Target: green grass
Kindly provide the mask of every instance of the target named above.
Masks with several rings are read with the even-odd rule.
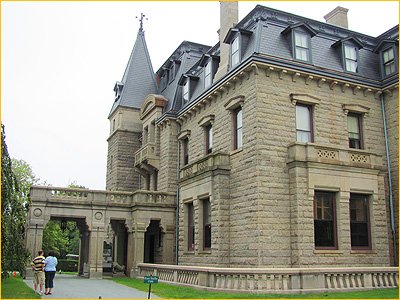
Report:
[[[368,291],[342,292],[309,293],[305,294],[260,294],[238,293],[229,293],[208,291],[196,289],[184,286],[177,286],[164,283],[160,283],[156,284],[152,284],[151,292],[156,295],[163,298],[184,298],[221,299],[231,299],[238,298],[245,299],[288,298],[340,299],[399,299],[399,293],[398,288],[392,289],[380,289]],[[143,280],[127,278],[113,278],[112,281],[147,292],[150,285],[143,283]]]
[[[25,284],[20,276],[17,276],[15,279],[12,275],[8,278],[4,279],[1,280],[1,299],[40,299],[41,297],[33,291],[30,287]]]

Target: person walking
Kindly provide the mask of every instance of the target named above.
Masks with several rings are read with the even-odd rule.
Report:
[[[33,259],[31,263],[32,267],[32,269],[34,272],[34,289],[35,293],[37,293],[41,295],[43,295],[43,287],[45,280],[45,275],[44,271],[45,263],[44,251],[43,250],[39,250],[38,252],[38,256]],[[37,290],[38,284],[40,289],[38,293]]]
[[[49,251],[48,255],[45,259],[45,269],[44,267],[45,273],[45,286],[46,292],[45,290],[45,295],[51,295],[52,293],[53,285],[53,281],[55,276],[56,270],[56,266],[58,262],[56,257],[55,256],[53,251]]]

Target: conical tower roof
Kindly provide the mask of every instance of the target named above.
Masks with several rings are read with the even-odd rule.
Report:
[[[117,85],[122,86],[122,91],[121,91],[113,104],[110,114],[111,115],[118,106],[133,108],[141,108],[143,101],[148,94],[153,94],[157,92],[157,86],[155,76],[145,40],[144,32],[141,27],[138,32],[135,44],[132,51],[125,71],[121,82],[116,83],[116,90]]]

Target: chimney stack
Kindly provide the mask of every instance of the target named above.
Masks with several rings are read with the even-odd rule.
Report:
[[[338,6],[326,15],[324,17],[326,21],[326,23],[333,25],[334,25],[348,29],[348,21],[347,14],[349,10],[349,9]]]
[[[228,69],[229,60],[230,52],[230,45],[224,44],[223,41],[227,34],[230,28],[234,26],[238,23],[238,2],[220,1],[220,27],[219,31],[220,53],[220,61],[218,70],[214,78],[215,81],[221,78],[227,73]]]

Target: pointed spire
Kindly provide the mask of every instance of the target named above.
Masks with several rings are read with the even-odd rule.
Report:
[[[142,32],[143,32],[143,20],[145,16],[143,13],[141,13],[140,20],[139,19],[140,25],[139,31]],[[138,18],[137,15],[136,18]],[[145,19],[148,20],[148,18]]]
[[[137,35],[137,37],[123,76],[121,82],[117,82],[115,89],[117,89],[116,93],[116,97],[109,115],[113,113],[118,106],[137,108],[141,108],[143,101],[148,94],[155,93],[157,92],[157,86],[155,76],[146,43],[143,28],[143,19],[145,15],[141,13],[140,26]]]

